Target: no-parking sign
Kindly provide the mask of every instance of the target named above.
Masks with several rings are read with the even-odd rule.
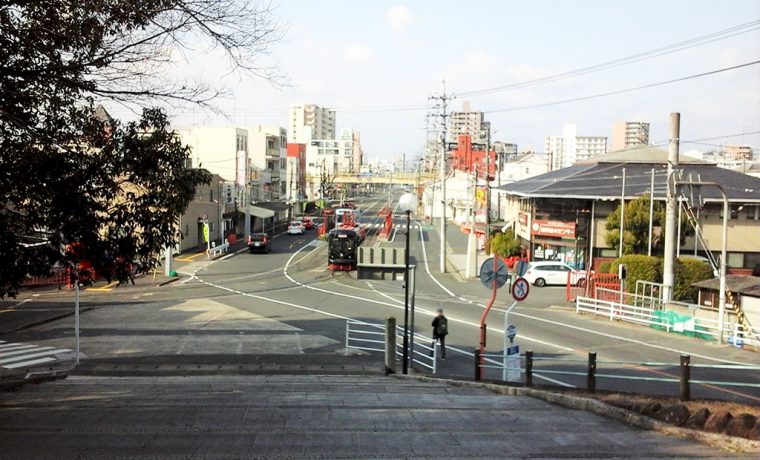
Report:
[[[525,278],[519,277],[513,282],[511,291],[513,298],[517,301],[521,301],[528,297],[529,291],[529,282]]]

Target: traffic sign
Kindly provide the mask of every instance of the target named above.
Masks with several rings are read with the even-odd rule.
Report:
[[[484,286],[489,289],[492,289],[495,281],[497,289],[503,287],[508,278],[507,266],[503,259],[496,257],[497,258],[490,258],[483,262],[480,269],[480,279]],[[494,260],[495,259],[495,268],[494,265]]]
[[[207,220],[208,218],[208,214],[204,212],[200,216],[200,220]]]
[[[517,334],[517,330],[516,326],[512,325],[509,325],[507,329],[507,336],[509,339],[510,343],[513,343],[515,338]]]
[[[529,282],[525,278],[519,277],[513,282],[512,287],[512,297],[517,301],[521,301],[528,297],[529,291]]]

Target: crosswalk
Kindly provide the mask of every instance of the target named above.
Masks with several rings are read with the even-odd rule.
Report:
[[[60,348],[23,343],[9,343],[4,341],[0,341],[0,370],[6,370],[10,371],[15,370],[31,368],[44,364],[65,361],[73,359],[73,350]]]
[[[384,226],[384,224],[380,223],[363,223],[362,226],[367,229],[374,228],[376,229]],[[406,230],[409,226],[405,224],[397,224],[399,225],[395,225],[392,227],[401,230]],[[412,225],[411,228],[414,229],[418,229],[421,227],[418,225]]]

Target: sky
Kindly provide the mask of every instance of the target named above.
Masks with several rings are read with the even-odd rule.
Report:
[[[282,41],[272,46],[269,58],[289,79],[281,88],[255,77],[230,71],[222,55],[203,46],[177,65],[177,71],[229,88],[231,95],[214,102],[222,113],[187,107],[170,110],[175,126],[272,124],[286,127],[288,106],[295,103],[312,103],[337,108],[337,126],[361,131],[363,149],[369,158],[389,159],[399,154],[418,155],[425,142],[428,97],[444,88],[455,97],[450,104],[455,111],[468,99],[474,110],[483,110],[492,125],[492,139],[517,143],[521,150],[543,151],[544,137],[561,134],[563,123],[576,123],[579,135],[611,136],[614,121],[638,120],[651,122],[650,141],[657,143],[667,140],[668,112],[681,112],[681,139],[718,138],[704,143],[741,143],[760,148],[760,64],[667,85],[590,100],[525,109],[520,108],[645,85],[760,60],[760,25],[747,33],[631,64],[539,85],[469,97],[459,94],[537,79],[617,59],[751,22],[760,20],[760,0],[639,0],[635,2],[596,0],[553,1],[453,0],[421,1],[287,0],[276,6],[276,13],[287,29]],[[682,150],[710,148],[707,144],[683,144]],[[119,117],[120,107],[111,109]]]

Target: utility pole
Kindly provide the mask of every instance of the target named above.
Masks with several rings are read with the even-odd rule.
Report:
[[[623,257],[624,235],[625,203],[625,192],[626,172],[626,168],[622,168],[622,182],[621,193],[620,216],[620,225],[619,248],[619,257]]]
[[[490,137],[491,135],[489,126],[486,139],[486,160],[485,164],[486,174],[486,196],[485,219],[485,232],[484,237],[486,246],[488,247],[488,242],[490,239],[490,228],[491,196],[490,173]],[[477,174],[476,176],[476,183],[477,181]]]
[[[654,200],[654,190],[655,170],[653,167],[651,171],[650,198],[649,219],[648,256],[651,256],[652,252],[653,230],[653,222]]]
[[[438,108],[441,112],[434,115],[441,118],[442,134],[441,138],[440,161],[439,167],[441,187],[441,224],[440,231],[441,235],[440,254],[440,272],[446,273],[446,254],[447,232],[446,209],[446,184],[447,152],[447,125],[448,114],[447,110],[448,100],[454,98],[446,93],[445,81],[443,81],[443,94],[429,97],[439,101]]]
[[[663,302],[670,302],[672,299],[674,284],[675,250],[675,246],[677,237],[676,220],[676,188],[675,183],[676,179],[675,174],[679,161],[680,127],[680,112],[670,113],[669,143],[667,169],[667,193],[666,208],[664,254],[663,283]]]
[[[477,266],[476,253],[477,255],[477,243],[475,230],[476,222],[475,216],[476,212],[477,196],[477,190],[478,170],[476,166],[474,171],[473,180],[472,203],[470,207],[470,230],[467,241],[467,254],[465,278],[469,279],[475,276],[474,272]]]

